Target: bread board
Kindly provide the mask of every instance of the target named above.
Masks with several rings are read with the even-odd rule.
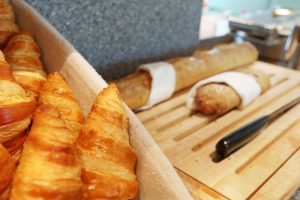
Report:
[[[300,185],[300,172],[299,168],[300,150],[300,105],[297,105],[272,122],[251,142],[222,161],[216,161],[215,146],[218,140],[237,128],[261,116],[272,112],[300,96],[300,72],[262,62],[258,62],[244,67],[263,71],[271,77],[271,88],[243,110],[234,110],[222,116],[206,116],[196,112],[190,112],[185,106],[185,97],[188,89],[177,93],[170,99],[157,105],[149,110],[137,113],[138,117],[148,130],[177,170],[178,173],[195,199],[271,199],[287,199]]]
[[[51,72],[58,71],[62,73],[73,91],[80,104],[82,110],[85,115],[89,112],[91,106],[97,95],[107,84],[102,78],[84,58],[73,48],[71,44],[64,39],[51,25],[24,1],[20,0],[12,0],[11,3],[15,12],[18,25],[20,26],[21,30],[28,31],[32,33],[41,50],[42,56],[42,60],[47,72]],[[138,162],[136,167],[136,171],[139,184],[139,193],[137,199],[169,199],[171,200],[192,199],[176,172],[168,160],[161,151],[155,142],[140,122],[128,107],[126,107],[127,114],[130,122],[130,142],[136,153]]]

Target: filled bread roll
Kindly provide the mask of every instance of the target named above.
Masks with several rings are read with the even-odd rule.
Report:
[[[46,80],[46,74],[44,70],[43,66],[40,60],[40,51],[38,46],[35,42],[31,34],[27,32],[21,32],[16,34],[10,39],[3,52],[8,63],[11,66],[13,74],[17,82],[25,89],[33,92],[37,96],[43,84]]]
[[[6,199],[10,184],[13,178],[13,176],[15,168],[15,164],[11,156],[4,147],[0,144],[0,199]]]
[[[15,80],[11,72],[8,64],[7,64],[1,51],[0,52],[0,143],[9,150],[10,153],[13,154],[20,150],[24,141],[26,137],[24,132],[30,124],[31,120],[31,116],[34,111],[36,107],[36,100],[34,96],[30,93],[26,92]]]
[[[215,48],[209,51],[196,51],[193,57],[183,57],[171,59],[166,61],[167,63],[172,65],[175,71],[176,75],[175,92],[190,86],[200,80],[218,73],[225,71],[254,62],[258,58],[258,53],[256,49],[252,44],[245,42],[246,43],[238,44],[234,43],[215,47]],[[148,72],[138,71],[137,72],[115,82],[121,94],[121,97],[130,108],[135,109],[144,105],[147,103],[151,90],[151,86],[152,78]],[[161,78],[169,76],[167,74],[163,74]]]
[[[83,190],[84,199],[133,199],[137,193],[138,187],[136,177],[134,170],[136,159],[135,153],[129,144],[128,121],[123,104],[119,95],[119,93],[115,85],[111,84],[98,95],[85,123],[81,131],[77,140],[77,146],[82,169],[82,180],[84,185]]]
[[[19,28],[18,27],[15,23],[15,17],[13,11],[11,7],[7,2],[6,0],[0,0],[0,49],[2,49],[5,45],[11,36],[16,33],[19,32]]]
[[[71,139],[75,142],[81,128],[81,124],[83,123],[84,119],[83,115],[79,106],[74,96],[72,91],[62,75],[58,71],[48,75],[47,81],[44,84],[40,92],[39,96],[38,105],[50,105],[57,109],[60,113],[61,117],[65,122],[68,128],[71,130],[72,134],[70,134]]]
[[[196,89],[195,103],[197,110],[205,114],[220,115],[225,113],[239,106],[240,106],[242,100],[239,94],[230,86],[225,83],[208,83]],[[262,93],[266,91],[270,86],[270,81],[269,76],[262,72],[258,71],[245,71],[242,73],[246,73],[254,78],[259,85]],[[247,85],[244,90],[248,90]]]
[[[11,200],[38,199],[81,199],[81,191],[82,183],[80,177],[81,169],[76,160],[76,149],[74,144],[69,138],[70,132],[60,115],[59,111],[49,105],[45,105],[37,108],[34,115],[33,124],[28,137],[24,145],[21,159],[14,178],[11,193]]]

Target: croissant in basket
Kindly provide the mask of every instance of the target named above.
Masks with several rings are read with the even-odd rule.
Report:
[[[0,0],[0,48],[3,48],[4,46],[12,35],[20,31],[18,27],[15,23],[15,17],[12,9],[10,5],[4,0]]]
[[[9,187],[11,182],[13,178],[13,174],[15,169],[15,164],[11,156],[4,147],[0,144],[0,199],[7,199],[7,198],[9,191]]]
[[[49,105],[44,105],[37,108],[34,115],[33,124],[28,137],[24,145],[20,162],[14,177],[11,195],[11,200],[38,199],[81,199],[81,191],[82,183],[80,179],[80,175],[81,169],[76,160],[76,149],[74,143],[68,138],[71,132],[67,127],[60,115],[59,111]]]
[[[97,97],[90,113],[81,131],[77,140],[77,146],[79,154],[79,158],[83,169],[81,177],[84,185],[83,190],[84,199],[130,199],[134,198],[138,190],[138,187],[134,170],[136,159],[135,153],[129,144],[128,125],[128,121],[123,104],[120,98],[118,90],[114,84],[110,84],[107,88],[102,91]]]
[[[31,91],[37,95],[39,92],[43,84],[46,80],[46,74],[44,71],[42,64],[40,60],[40,51],[38,46],[35,42],[31,34],[26,32],[21,32],[16,34],[10,39],[3,52],[8,63],[11,66],[13,74],[17,82],[25,89]]]
[[[69,86],[65,81],[63,76],[59,72],[55,72],[51,74],[50,73],[40,92],[39,96],[38,105],[47,105],[47,104],[51,105],[59,111],[61,115],[62,119],[64,119],[67,126],[72,132],[70,135],[71,139],[75,142],[79,133],[82,124],[84,120],[84,118],[80,108]]]
[[[36,107],[36,99],[31,93],[27,93],[15,80],[10,70],[10,68],[6,62],[3,55],[0,50],[0,142],[8,149],[11,154],[13,154],[20,150],[24,141],[26,136],[24,132],[29,125],[31,120],[31,116],[34,111]]]

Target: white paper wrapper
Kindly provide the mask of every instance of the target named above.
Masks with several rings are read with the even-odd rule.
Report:
[[[143,110],[148,109],[157,104],[171,97],[175,90],[176,82],[176,73],[172,65],[166,62],[158,62],[154,63],[146,64],[140,66],[138,69],[141,70],[148,71],[152,79],[151,86],[150,97],[149,95],[148,101],[145,105],[137,109],[138,110]]]
[[[238,108],[242,108],[249,104],[259,96],[261,92],[261,88],[257,81],[251,76],[244,73],[238,72],[224,72],[202,80],[195,84],[191,89],[187,95],[186,104],[188,108],[193,110],[196,109],[195,100],[196,92],[198,88],[209,83],[223,83],[228,85],[234,89],[240,97],[241,99],[241,103]]]

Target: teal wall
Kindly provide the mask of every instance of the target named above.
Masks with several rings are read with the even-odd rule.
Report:
[[[232,11],[232,14],[239,14],[242,10],[246,9],[247,11],[251,12],[259,10],[266,9],[270,7],[274,7],[276,5],[280,5],[288,7],[296,8],[300,8],[300,0],[206,0],[207,3],[209,8],[209,11],[217,11],[217,12],[221,11],[228,10]]]

